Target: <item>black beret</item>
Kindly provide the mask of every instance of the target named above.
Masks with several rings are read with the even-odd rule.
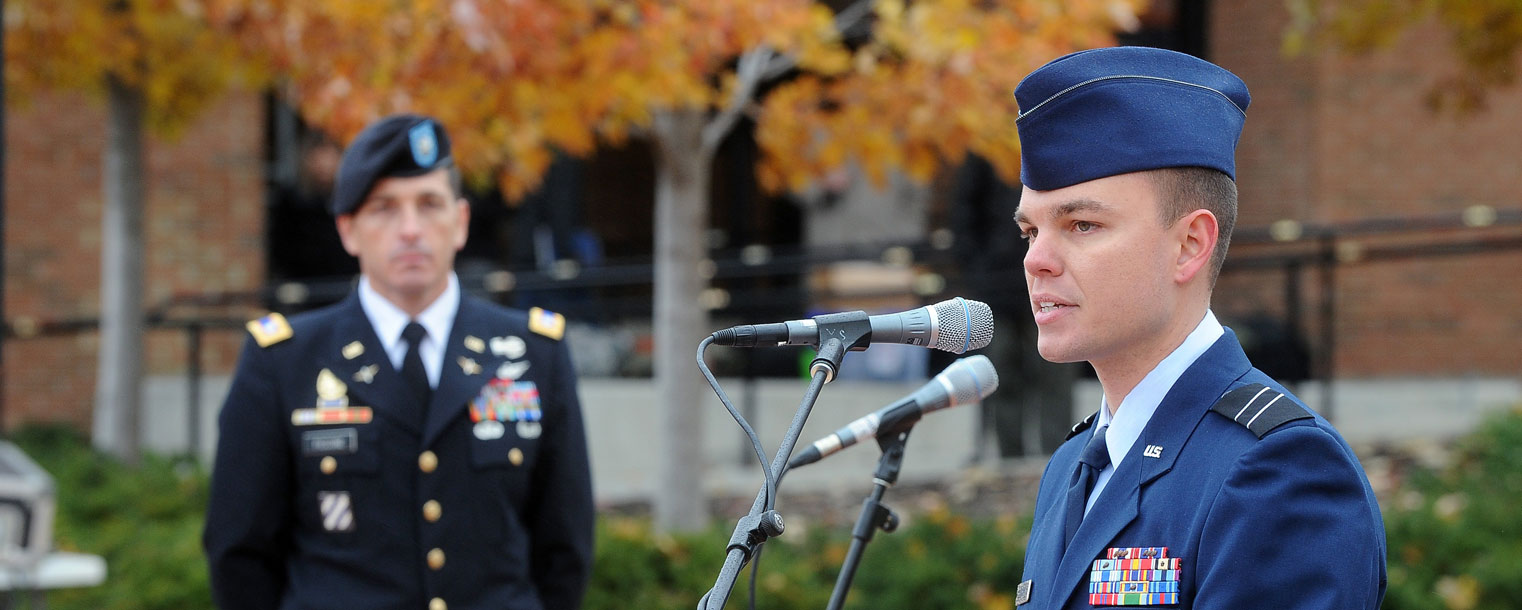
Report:
[[[1014,91],[1020,110],[1017,126],[1022,149],[1021,182],[1036,191],[1051,190],[1113,175],[1169,167],[1203,167],[1216,169],[1235,179],[1234,155],[1251,98],[1244,82],[1231,72],[1206,61],[1174,51],[1142,47],[1116,47],[1081,51],[1053,60],[1025,77]]]
[[[387,116],[366,127],[353,141],[345,151],[336,177],[331,206],[334,215],[339,216],[353,212],[363,203],[376,182],[385,177],[407,177],[425,174],[446,165],[450,158],[450,141],[443,127],[431,117],[409,114]]]

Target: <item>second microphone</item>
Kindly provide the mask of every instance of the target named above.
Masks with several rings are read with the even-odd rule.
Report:
[[[896,402],[858,419],[810,445],[792,458],[788,465],[789,469],[812,463],[864,440],[901,432],[918,421],[924,414],[953,406],[980,401],[997,389],[999,380],[991,361],[982,354],[957,360],[919,389]]]

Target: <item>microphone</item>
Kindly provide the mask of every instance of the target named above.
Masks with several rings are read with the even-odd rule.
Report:
[[[854,351],[866,349],[871,343],[896,343],[928,347],[959,354],[987,346],[992,341],[993,321],[990,306],[981,302],[958,297],[935,304],[904,312],[869,316],[863,311],[844,312],[779,323],[735,326],[712,333],[715,344],[738,347],[801,345],[817,346],[830,337],[846,339],[851,330],[868,330],[848,348]],[[867,329],[849,328],[866,324]]]
[[[815,442],[792,458],[788,464],[789,469],[810,464],[868,438],[877,438],[901,432],[916,423],[924,414],[946,408],[980,400],[991,394],[998,386],[998,376],[990,360],[981,354],[957,360],[919,389],[898,401],[860,418]]]

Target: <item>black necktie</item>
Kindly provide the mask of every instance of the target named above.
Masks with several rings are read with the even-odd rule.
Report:
[[[419,324],[413,320],[404,329],[402,335],[408,346],[408,350],[404,358],[401,370],[401,374],[405,382],[417,398],[420,411],[425,410],[431,397],[432,389],[420,353],[420,345],[422,340],[427,334],[426,330]]]
[[[1066,502],[1065,539],[1064,549],[1070,545],[1084,516],[1088,495],[1092,490],[1097,479],[1098,473],[1111,463],[1105,441],[1107,426],[1096,429],[1080,457],[1078,466],[1073,475],[1072,482],[1068,490]]]

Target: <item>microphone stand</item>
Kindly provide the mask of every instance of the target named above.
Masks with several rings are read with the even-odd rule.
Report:
[[[895,484],[899,474],[907,439],[911,428],[901,432],[876,439],[882,451],[873,480],[874,487],[865,500],[860,514],[852,532],[852,540],[826,610],[839,610],[843,605],[866,545],[873,539],[876,531],[893,532],[900,524],[896,514],[880,502],[887,488]]]
[[[726,558],[714,585],[699,601],[699,610],[719,610],[723,608],[740,571],[768,538],[780,535],[784,528],[784,520],[775,510],[767,510],[767,504],[776,502],[774,497],[770,498],[764,482],[748,514],[739,519],[729,542]],[[770,465],[771,472],[779,473],[784,470],[815,402],[824,384],[833,380],[847,349],[871,332],[870,322],[864,317],[860,320],[840,326],[838,332],[821,341],[817,356],[811,366],[812,381]]]

